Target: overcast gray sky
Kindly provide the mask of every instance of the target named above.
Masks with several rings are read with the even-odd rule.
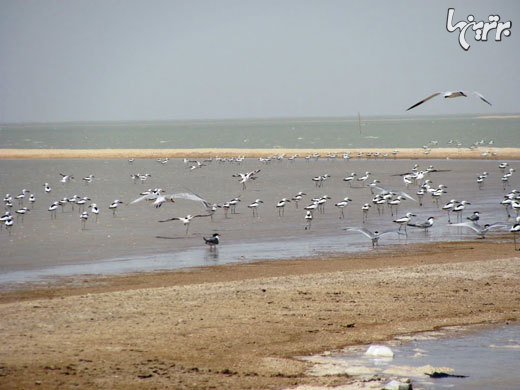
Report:
[[[238,1],[36,0],[0,0],[0,122],[49,121],[130,120],[341,116],[364,115],[418,115],[466,113],[520,113],[519,80],[520,50],[520,1],[330,1],[279,0],[275,1]],[[455,21],[465,20],[468,13],[485,22],[490,14],[499,14],[502,21],[512,20],[511,36],[495,41],[493,32],[487,42],[475,42],[472,30],[465,34],[471,46],[467,53],[458,45],[458,34],[446,31],[447,9],[455,8]],[[493,102],[491,108],[475,97],[447,100],[438,97],[409,112],[405,109],[428,94],[455,89],[478,91]]]

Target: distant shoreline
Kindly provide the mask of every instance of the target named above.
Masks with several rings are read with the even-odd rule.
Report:
[[[426,154],[423,148],[409,148],[339,149],[250,149],[228,148],[202,148],[200,149],[0,149],[0,159],[108,159],[131,158],[184,158],[231,157],[242,156],[252,158],[266,157],[285,154],[286,157],[297,155],[303,157],[317,153],[322,157],[335,152],[338,158],[342,157],[343,153],[350,152],[350,157],[355,159],[361,151],[363,159],[367,157],[365,153],[372,153],[370,158],[374,158],[374,153],[379,153],[377,158],[381,159],[385,158],[414,159],[497,159],[520,160],[520,148],[479,148],[471,150],[467,148],[433,148]],[[395,150],[399,152],[395,155],[391,154]]]

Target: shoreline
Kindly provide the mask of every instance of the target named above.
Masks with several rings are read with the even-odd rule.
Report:
[[[452,325],[503,323],[520,319],[519,301],[520,260],[508,236],[494,240],[431,243],[352,254],[204,267],[178,271],[128,275],[103,278],[80,277],[44,287],[34,285],[22,290],[0,291],[0,314],[3,318],[0,384],[5,388],[33,387],[36,382],[42,389],[79,384],[82,388],[135,387],[141,386],[183,388],[289,388],[298,385],[333,386],[347,383],[355,379],[343,376],[312,377],[305,374],[308,364],[293,358],[363,343],[383,342],[398,334],[422,332]]]
[[[495,159],[520,160],[520,148],[494,148],[471,149],[465,148],[432,148],[427,155],[422,148],[411,148],[337,149],[293,149],[289,148],[271,149],[245,149],[223,148],[185,149],[0,149],[0,159],[104,159],[137,158],[205,158],[218,156],[225,158],[241,156],[252,158],[265,157],[284,154],[288,157],[296,154],[302,158],[309,154],[318,153],[323,157],[329,153],[339,153],[338,158],[342,158],[341,154],[347,151],[351,153],[351,158],[356,159],[358,153],[380,153],[379,159],[383,159],[383,155],[387,154],[389,159],[393,159],[392,151],[397,150],[396,159]],[[482,156],[483,153],[490,153],[486,156]],[[496,156],[490,155],[497,152]]]

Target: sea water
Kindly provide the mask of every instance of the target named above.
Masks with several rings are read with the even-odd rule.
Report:
[[[351,347],[328,356],[318,356],[304,359],[317,363],[310,372],[318,376],[326,366],[327,371],[351,373],[364,378],[369,378],[374,376],[410,378],[415,389],[439,390],[444,389],[470,390],[481,389],[509,390],[520,389],[520,324],[512,323],[489,328],[480,326],[454,327],[413,335],[400,336],[387,344],[394,353],[394,358],[378,358],[364,355],[368,346]],[[431,378],[425,373],[436,368],[441,372],[463,377]]]
[[[336,149],[361,148],[416,148],[426,146],[469,147],[477,143],[485,147],[520,147],[520,115],[493,116],[462,115],[451,116],[412,117],[408,116],[382,117],[266,119],[126,122],[95,122],[31,124],[0,124],[0,148],[71,149],[123,149],[142,148],[146,149],[221,148],[328,148]]]

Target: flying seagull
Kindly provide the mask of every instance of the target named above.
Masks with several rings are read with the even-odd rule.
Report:
[[[372,246],[374,247],[379,244],[378,243],[379,239],[384,235],[391,233],[401,234],[405,234],[395,229],[387,230],[380,233],[377,231],[372,232],[369,230],[365,228],[361,227],[346,227],[342,229],[348,231],[353,231],[361,233],[372,240]]]
[[[487,224],[483,226],[475,222],[464,222],[448,225],[451,226],[457,226],[466,227],[472,229],[481,239],[485,239],[485,234],[492,230],[497,229],[505,229],[507,226],[507,224],[503,222],[496,222],[491,224]]]
[[[448,91],[443,94],[444,98],[446,98],[467,97],[468,96],[465,92],[461,91]],[[440,93],[442,92],[437,92],[433,94],[416,103],[407,109],[406,111],[410,110],[437,96],[442,94]],[[473,94],[480,98],[480,99],[486,103],[491,106],[492,104],[481,94],[477,92],[473,92]]]

